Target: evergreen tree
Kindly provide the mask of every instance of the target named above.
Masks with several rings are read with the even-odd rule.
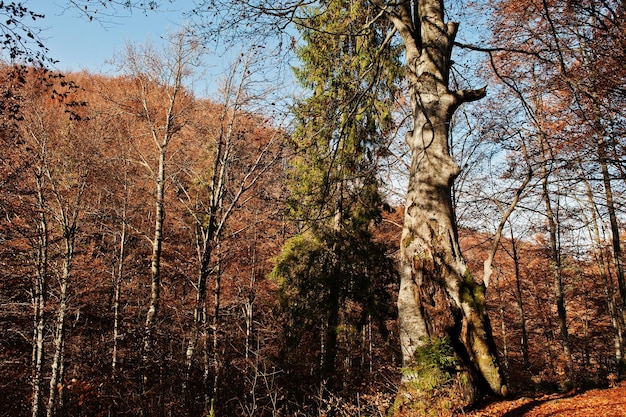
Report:
[[[280,283],[283,306],[288,317],[286,323],[287,337],[300,342],[306,334],[318,342],[307,345],[321,348],[320,377],[332,380],[338,349],[338,337],[341,329],[362,327],[370,317],[381,321],[391,314],[389,288],[395,274],[393,263],[386,255],[384,245],[373,242],[371,226],[382,219],[383,202],[379,189],[378,162],[384,155],[392,123],[391,112],[398,76],[398,49],[381,47],[388,41],[383,35],[389,30],[377,24],[367,28],[365,24],[376,11],[366,0],[349,3],[329,2],[307,10],[307,16],[300,27],[303,44],[296,52],[303,65],[294,72],[302,86],[311,91],[311,95],[294,108],[297,124],[290,143],[295,155],[289,168],[290,214],[298,223],[300,232],[284,246],[273,273]],[[373,49],[381,51],[377,57],[372,54]],[[353,314],[349,315],[346,310],[348,303]],[[300,357],[308,352],[296,352]]]

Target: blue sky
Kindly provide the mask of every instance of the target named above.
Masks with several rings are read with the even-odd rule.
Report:
[[[126,43],[143,44],[149,40],[154,46],[158,46],[167,35],[185,23],[183,13],[192,9],[192,0],[161,1],[159,10],[145,13],[139,10],[127,10],[120,8],[113,10],[103,10],[109,13],[109,17],[101,13],[95,14],[100,18],[89,21],[88,17],[76,6],[68,7],[70,0],[32,0],[25,3],[30,10],[45,15],[45,19],[36,20],[37,27],[41,29],[40,37],[48,49],[48,57],[58,61],[54,68],[62,72],[69,72],[85,70],[95,73],[115,75],[115,68],[106,62],[123,53]],[[219,81],[225,77],[231,63],[243,51],[235,47],[227,50],[211,51],[204,59],[205,66],[199,70],[202,75],[194,82],[192,89],[200,96],[215,94]],[[99,4],[95,0],[90,4]]]
[[[161,37],[174,30],[183,20],[181,9],[175,11],[176,7],[182,7],[186,1],[180,1],[173,4],[164,4],[164,10],[145,14],[140,11],[118,10],[115,16],[103,16],[100,21],[95,19],[91,21],[77,8],[67,8],[68,0],[36,0],[27,3],[29,8],[45,15],[45,19],[38,20],[38,26],[44,29],[41,36],[49,50],[50,57],[59,61],[56,67],[62,71],[78,71],[84,69],[94,72],[111,72],[106,62],[122,51],[126,42],[143,44],[149,39],[157,45]]]

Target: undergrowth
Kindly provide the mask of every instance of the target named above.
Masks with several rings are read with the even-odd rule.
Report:
[[[469,404],[473,388],[468,374],[461,369],[460,362],[452,347],[448,337],[432,337],[416,349],[412,363],[403,369],[403,382],[395,401],[388,414],[391,417],[410,417],[419,416],[438,417],[449,416]]]

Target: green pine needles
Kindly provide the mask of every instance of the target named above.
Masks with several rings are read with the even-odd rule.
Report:
[[[349,342],[339,336],[351,333],[349,329],[362,327],[367,320],[373,318],[381,322],[391,314],[391,282],[395,281],[395,266],[386,254],[386,247],[373,241],[372,227],[382,219],[383,200],[379,188],[380,161],[387,156],[387,146],[393,126],[392,112],[397,88],[400,50],[389,43],[387,35],[391,27],[385,19],[376,20],[380,12],[367,1],[356,0],[352,2],[332,1],[307,9],[307,16],[298,20],[301,42],[295,49],[302,66],[294,69],[297,79],[310,94],[293,107],[296,125],[289,143],[294,155],[288,168],[289,214],[301,232],[289,241],[275,261],[273,276],[279,283],[287,338],[300,341],[310,338],[309,348],[321,350],[320,375],[324,380],[332,376],[338,350],[349,351]],[[292,352],[294,362],[303,357],[311,358],[316,355]]]

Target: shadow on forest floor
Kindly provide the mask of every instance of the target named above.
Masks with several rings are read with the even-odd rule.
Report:
[[[553,401],[553,398],[543,398],[541,399],[534,399],[527,403],[525,403],[501,415],[501,417],[524,417],[527,413],[531,411],[535,408],[549,401]]]
[[[556,393],[540,395],[533,397],[522,397],[494,402],[464,415],[468,417],[567,417],[619,417],[626,416],[626,381],[617,386],[606,389],[574,390],[566,393]]]

